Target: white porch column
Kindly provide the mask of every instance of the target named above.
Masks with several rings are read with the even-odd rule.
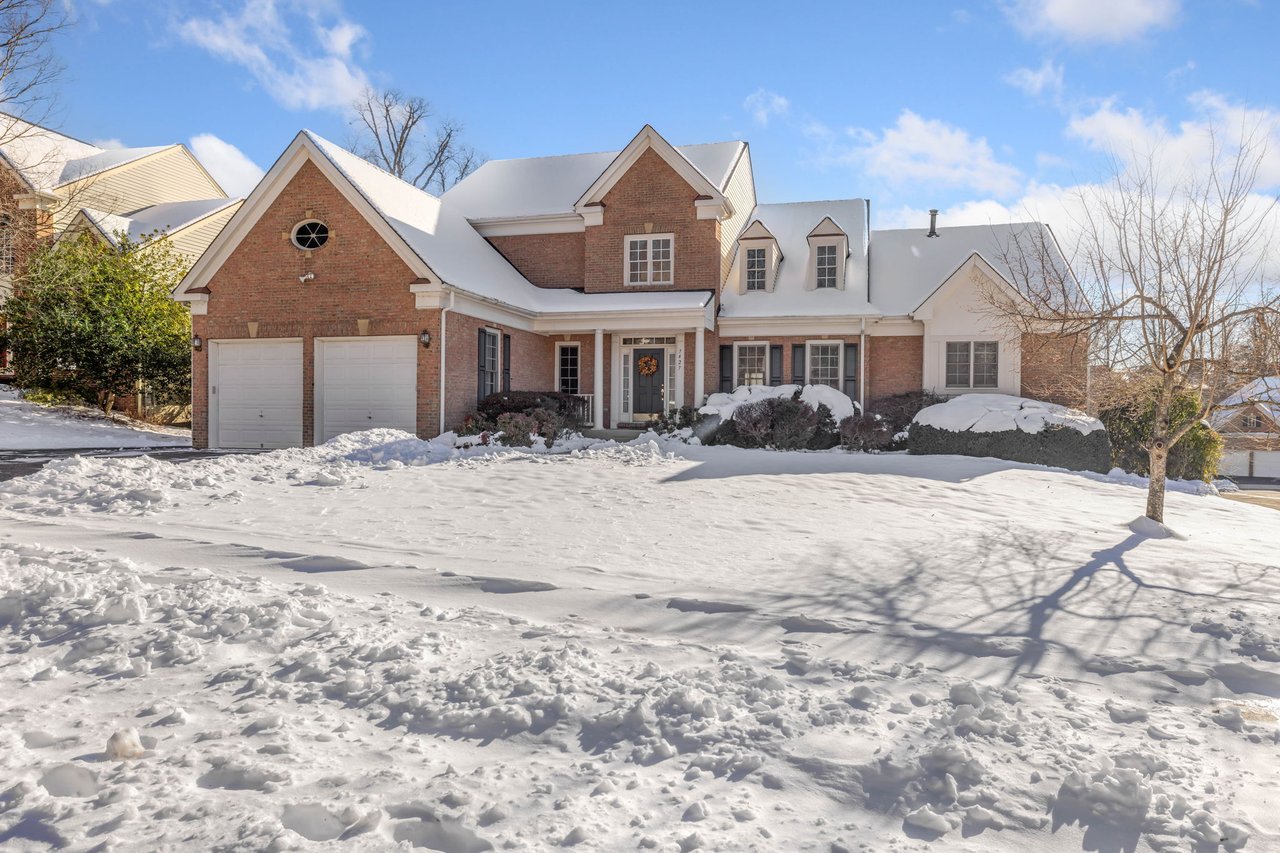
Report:
[[[604,429],[608,427],[604,422],[604,360],[603,329],[596,329],[594,333],[594,359],[593,364],[594,370],[593,395],[593,421],[595,429]]]
[[[694,381],[693,385],[694,403],[695,408],[702,406],[704,401],[705,345],[705,330],[703,324],[699,324],[695,330]]]

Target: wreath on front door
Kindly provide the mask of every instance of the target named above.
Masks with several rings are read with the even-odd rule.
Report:
[[[652,356],[645,355],[638,359],[637,366],[640,375],[647,377],[654,375],[659,369],[659,364],[657,359]]]

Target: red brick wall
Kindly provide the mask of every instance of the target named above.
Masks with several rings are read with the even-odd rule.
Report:
[[[882,398],[908,392],[919,391],[923,388],[923,336],[867,336],[866,359],[866,399],[868,409],[874,411],[876,401]]]
[[[511,390],[550,390],[554,388],[553,358],[555,345],[551,339],[534,333],[504,326],[451,311],[445,318],[449,328],[447,337],[445,429],[453,429],[459,426],[464,418],[475,410],[478,399],[478,329],[483,328],[494,329],[511,336]]]
[[[535,286],[547,288],[583,288],[585,261],[585,233],[575,233],[501,236],[487,238],[491,244]]]
[[[1087,337],[1083,335],[1067,336],[1023,334],[1021,340],[1021,396],[1078,407],[1085,405],[1087,396],[1088,354]]]
[[[258,322],[257,338],[303,338],[303,440],[310,445],[313,439],[314,337],[359,335],[358,319],[369,320],[368,335],[415,335],[425,328],[439,341],[439,311],[416,310],[409,286],[416,276],[315,166],[307,162],[209,281],[208,315],[193,317],[194,331],[207,341],[249,337],[248,322]],[[426,438],[438,432],[438,349],[418,349],[417,432]],[[193,354],[193,443],[202,448],[208,443],[207,348]],[[307,258],[287,238],[293,227],[308,211],[331,228],[329,243]],[[301,285],[297,277],[311,271],[316,279]]]
[[[718,291],[720,282],[719,223],[715,220],[697,220],[694,202],[699,194],[655,152],[648,149],[604,197],[603,225],[588,227],[585,234],[585,287],[588,292],[635,290],[624,284],[624,237],[630,234],[673,233],[674,285],[651,289],[702,290]]]

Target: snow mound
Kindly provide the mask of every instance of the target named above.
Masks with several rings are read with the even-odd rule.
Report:
[[[772,398],[790,399],[797,391],[801,392],[801,400],[816,410],[820,404],[826,404],[837,423],[844,418],[859,412],[858,404],[837,389],[824,385],[801,385],[790,384],[775,386],[756,385],[740,386],[730,393],[719,393],[711,394],[699,412],[706,415],[717,415],[723,420],[731,420],[737,408],[742,405]]]
[[[1049,426],[1069,427],[1086,435],[1105,428],[1101,421],[1076,410],[1061,405],[1003,394],[964,394],[942,403],[927,407],[917,414],[913,422],[952,432],[968,431],[981,433],[1017,430],[1029,433],[1038,433]]]

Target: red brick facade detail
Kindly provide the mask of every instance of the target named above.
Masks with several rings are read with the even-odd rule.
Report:
[[[416,335],[425,328],[439,341],[439,311],[416,310],[409,285],[417,276],[313,164],[306,162],[209,281],[208,314],[193,316],[193,331],[207,341],[250,338],[249,323],[257,323],[257,338],[301,338],[303,342],[303,442],[313,443],[314,339],[318,337],[358,336],[360,319],[368,320],[368,335]],[[438,433],[438,349],[418,349],[417,432],[424,437]],[[208,445],[208,346],[193,353],[193,443],[200,448]],[[309,215],[330,225],[330,242],[307,258],[287,237],[295,224]],[[315,279],[303,285],[298,276],[312,271]]]
[[[923,336],[867,336],[867,385],[865,397],[868,409],[874,411],[876,401],[889,396],[921,390],[923,386]]]
[[[1023,334],[1021,340],[1021,396],[1077,407],[1085,406],[1087,397],[1088,355],[1087,337],[1083,335],[1067,336]]]
[[[487,239],[526,279],[536,286],[546,288],[583,288],[585,264],[585,234],[581,232],[572,233],[496,236]]]
[[[548,390],[554,387],[553,362],[554,345],[551,339],[535,333],[508,327],[454,312],[446,314],[447,327],[446,394],[445,429],[456,429],[465,417],[475,411],[479,397],[478,364],[479,329],[486,328],[511,337],[510,377],[512,390]],[[434,436],[436,429],[427,431]]]
[[[647,150],[604,196],[603,225],[587,227],[585,234],[585,288],[587,292],[654,290],[701,290],[718,291],[720,284],[719,223],[715,220],[698,220],[694,203],[699,194],[653,150]],[[624,282],[624,238],[628,235],[646,233],[673,233],[673,285],[661,287],[627,287]]]

